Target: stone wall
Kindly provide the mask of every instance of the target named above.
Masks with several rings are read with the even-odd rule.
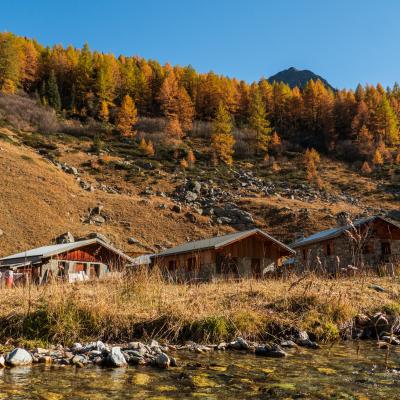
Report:
[[[368,241],[371,251],[367,254],[363,251],[357,250],[346,236],[342,236],[330,240],[333,244],[333,255],[326,255],[325,247],[328,241],[321,242],[309,245],[310,246],[296,248],[296,265],[303,270],[312,270],[320,272],[334,273],[346,268],[350,265],[355,266],[365,265],[363,267],[376,268],[383,263],[382,258],[382,250],[381,243],[388,241],[377,238],[368,239]],[[400,255],[400,240],[389,240],[392,254],[391,261]],[[303,250],[307,251],[305,260]]]

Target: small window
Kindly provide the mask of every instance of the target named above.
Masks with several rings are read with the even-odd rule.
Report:
[[[334,250],[333,241],[330,241],[325,243],[325,256],[330,256],[334,255]]]
[[[168,271],[172,272],[176,270],[176,266],[177,266],[176,260],[170,260],[168,263]]]
[[[188,257],[187,263],[187,267],[188,271],[191,271],[195,270],[196,266],[196,258],[194,257],[190,257],[189,259]]]

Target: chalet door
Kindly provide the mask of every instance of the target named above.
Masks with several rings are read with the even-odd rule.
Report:
[[[255,278],[261,278],[261,260],[258,258],[253,258],[251,261],[251,268],[252,276]]]
[[[391,249],[390,242],[381,242],[381,248],[382,260],[385,262],[389,262],[390,257],[391,253]]]

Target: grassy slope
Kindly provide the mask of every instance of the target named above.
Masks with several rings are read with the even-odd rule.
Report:
[[[30,148],[22,145],[13,144],[3,140],[0,144],[0,226],[4,233],[0,238],[0,255],[4,256],[36,246],[48,244],[55,236],[68,230],[77,235],[83,235],[95,231],[100,232],[108,236],[120,247],[130,252],[146,252],[146,247],[127,245],[127,238],[133,236],[137,238],[145,245],[152,246],[156,243],[167,244],[184,241],[186,237],[199,237],[213,234],[217,232],[207,225],[190,226],[189,228],[183,223],[184,217],[175,214],[168,210],[161,212],[157,207],[160,202],[172,205],[168,199],[161,199],[152,200],[150,205],[143,203],[143,199],[136,194],[123,194],[119,195],[109,194],[98,190],[92,193],[82,190],[74,177],[61,171]],[[88,208],[98,205],[102,204],[106,213],[110,215],[110,221],[99,227],[81,222],[88,213]],[[129,228],[122,225],[123,221],[131,223]],[[3,129],[2,132],[11,135],[9,131]]]
[[[58,160],[80,168],[84,180],[94,183],[121,187],[122,194],[109,194],[99,190],[92,193],[81,189],[73,176],[62,172],[31,148],[21,143],[28,138],[33,143],[37,138],[28,133],[16,133],[5,128],[0,128],[0,183],[0,227],[5,233],[0,239],[0,257],[32,247],[49,243],[54,236],[68,230],[79,236],[96,230],[110,237],[116,245],[133,254],[150,251],[156,245],[170,246],[187,240],[200,238],[230,231],[229,227],[213,226],[207,217],[199,217],[196,224],[189,223],[183,214],[171,213],[172,200],[152,195],[145,199],[139,193],[149,185],[154,190],[170,192],[185,179],[185,174],[175,171],[176,162],[171,160],[160,166],[157,172],[143,171],[135,175],[130,171],[112,169],[113,162],[130,159],[136,162],[139,158],[129,149],[111,151],[111,155],[100,156],[87,152],[93,142],[87,139],[78,139],[63,135],[40,136],[40,140],[44,140],[56,146]],[[335,193],[341,190],[361,198],[361,203],[355,207],[345,202],[331,204],[320,200],[310,203],[302,200],[273,196],[263,197],[241,189],[242,197],[238,202],[241,207],[252,212],[258,225],[283,240],[290,242],[296,233],[310,233],[333,226],[336,222],[332,215],[344,210],[357,214],[366,211],[367,207],[393,209],[398,205],[389,196],[377,190],[377,182],[370,178],[361,176],[341,163],[325,160],[321,168],[321,174],[328,190]],[[257,167],[250,162],[240,162],[237,167],[250,170],[267,180],[298,184],[304,182],[300,155],[280,164],[282,168],[278,174],[267,167]],[[216,171],[205,162],[199,161],[195,170],[186,172],[187,176],[208,176],[227,190],[232,190],[225,183],[224,173]],[[106,212],[111,220],[99,227],[82,223],[90,208],[102,203]],[[126,239],[132,235],[144,245],[128,245]],[[306,219],[301,212],[305,208],[311,211]],[[164,210],[158,209],[161,202],[168,207]],[[200,141],[195,148],[207,145]]]

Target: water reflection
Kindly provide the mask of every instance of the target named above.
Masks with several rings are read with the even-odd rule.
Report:
[[[0,399],[76,400],[131,399],[180,399],[184,398],[221,399],[353,399],[361,400],[374,399],[400,399],[400,355],[394,347],[387,356],[386,351],[377,349],[373,343],[362,343],[359,354],[355,345],[350,343],[344,343],[316,351],[301,349],[294,350],[286,359],[269,359],[236,352],[206,354],[178,353],[180,367],[165,371],[161,371],[146,367],[114,369],[103,369],[96,367],[79,368],[36,365],[31,368],[19,368],[0,370]]]

